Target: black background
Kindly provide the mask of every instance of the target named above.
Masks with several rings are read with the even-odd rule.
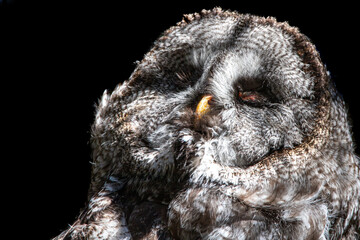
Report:
[[[170,1],[142,3],[138,1],[59,1],[55,0],[41,1],[18,1],[14,0],[1,7],[1,54],[3,61],[1,65],[1,74],[3,94],[3,137],[8,139],[3,147],[4,154],[9,152],[11,157],[4,157],[3,175],[8,174],[3,182],[5,198],[13,204],[10,224],[20,229],[15,236],[22,234],[37,239],[48,239],[55,236],[73,222],[79,211],[84,205],[90,177],[90,148],[88,143],[90,136],[90,127],[94,118],[94,106],[105,89],[112,90],[116,85],[129,77],[135,67],[134,62],[141,59],[161,33],[182,19],[182,14],[197,12],[217,6],[241,12],[264,16],[274,16],[280,21],[288,21],[292,26],[296,26],[313,41],[320,53],[339,89],[348,104],[353,122],[354,138],[360,140],[360,119],[357,113],[359,103],[358,96],[358,77],[355,73],[358,68],[358,30],[355,12],[355,5],[342,5],[334,1],[325,5],[315,5],[314,1],[282,4],[269,1],[265,4],[257,1],[207,1],[203,3],[196,1]]]

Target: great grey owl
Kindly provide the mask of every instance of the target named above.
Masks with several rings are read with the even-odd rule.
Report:
[[[116,87],[112,93],[105,91],[98,105],[92,132],[92,175],[87,204],[74,224],[59,235],[56,239],[360,239],[359,209],[360,189],[359,160],[354,153],[354,147],[345,106],[314,46],[298,29],[272,19],[216,9],[183,16],[183,20],[163,33],[136,68],[128,80]]]

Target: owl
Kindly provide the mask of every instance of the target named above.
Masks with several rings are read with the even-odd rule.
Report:
[[[184,16],[183,20],[163,33],[155,42],[152,48],[137,65],[130,77],[111,92],[105,91],[98,104],[91,135],[92,155],[92,174],[87,203],[76,222],[54,239],[299,239],[360,239],[360,189],[359,160],[355,154],[346,108],[314,46],[298,29],[270,18],[265,18],[216,8]]]

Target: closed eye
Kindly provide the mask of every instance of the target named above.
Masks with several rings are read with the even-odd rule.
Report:
[[[258,101],[260,97],[260,95],[256,93],[250,92],[239,92],[239,96],[241,100],[246,101]]]
[[[237,82],[235,86],[234,85],[235,92],[235,96],[239,101],[241,103],[256,107],[261,106],[265,104],[272,103],[276,103],[280,100],[277,97],[272,94],[270,90],[265,81],[266,80],[260,79],[241,79],[241,81]]]
[[[240,101],[246,104],[255,105],[255,106],[258,105],[270,102],[271,98],[264,92],[260,90],[261,91],[238,91],[238,97]]]

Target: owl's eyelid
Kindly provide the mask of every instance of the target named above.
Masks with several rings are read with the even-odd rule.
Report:
[[[256,101],[258,100],[263,97],[258,93],[254,91],[239,91],[238,96],[244,101]]]
[[[263,89],[259,89],[258,91],[238,91],[238,96],[237,96],[241,102],[248,104],[256,104],[253,106],[258,106],[259,103],[260,105],[272,103],[277,101],[266,93]]]

